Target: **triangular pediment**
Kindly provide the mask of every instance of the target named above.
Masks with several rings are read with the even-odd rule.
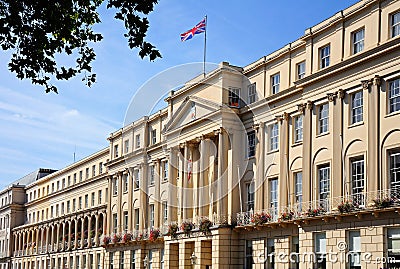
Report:
[[[163,131],[166,133],[170,132],[176,129],[179,129],[194,123],[209,116],[214,113],[219,112],[222,106],[221,105],[209,100],[195,96],[189,96],[184,101],[174,113],[171,118],[166,125]]]

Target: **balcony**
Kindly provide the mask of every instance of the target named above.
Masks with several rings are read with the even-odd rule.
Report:
[[[263,225],[269,225],[273,226],[279,224],[283,224],[290,222],[297,224],[306,223],[313,219],[322,219],[327,221],[330,217],[338,220],[347,215],[354,215],[360,218],[364,214],[372,213],[373,215],[378,216],[380,212],[392,211],[400,207],[400,189],[389,189],[373,192],[356,194],[311,201],[311,202],[298,203],[290,207],[276,208],[271,208],[258,211],[252,211],[237,213],[237,227],[259,227]]]

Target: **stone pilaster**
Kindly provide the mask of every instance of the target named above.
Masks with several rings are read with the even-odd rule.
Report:
[[[312,155],[312,123],[313,103],[309,100],[305,105],[303,121],[303,162],[302,166],[303,182],[302,186],[303,202],[307,202],[312,200],[312,192],[311,194],[312,186],[312,159],[311,161]]]
[[[282,116],[278,117],[278,124],[280,125],[279,136],[279,152],[280,160],[279,158],[280,163],[279,168],[280,166],[279,182],[278,186],[279,190],[279,206],[284,207],[288,206],[289,201],[288,196],[291,191],[289,190],[290,186],[289,181],[289,139],[289,115],[285,112]]]

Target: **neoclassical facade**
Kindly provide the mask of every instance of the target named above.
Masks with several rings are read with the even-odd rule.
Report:
[[[139,119],[110,134],[109,147],[69,166],[23,185],[25,199],[22,205],[26,219],[10,229],[9,258],[5,268],[107,268],[111,269],[158,268],[305,268],[400,268],[400,1],[363,0],[306,30],[302,37],[277,51],[241,68],[223,61],[213,72],[192,79],[181,88],[167,95],[165,108]]]

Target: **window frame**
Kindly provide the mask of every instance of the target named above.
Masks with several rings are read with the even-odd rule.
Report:
[[[302,171],[298,171],[293,173],[294,183],[294,203],[298,205],[298,209],[300,213],[302,210],[301,206],[303,201],[303,188],[302,190],[303,182],[303,178]],[[302,175],[299,177],[297,176]]]
[[[349,230],[347,235],[348,241],[348,254],[351,254],[347,256],[349,257],[348,262],[349,269],[361,269],[361,239],[360,230],[351,230],[350,232]],[[360,248],[358,249],[354,249],[354,239],[358,237],[360,241]],[[354,265],[354,260],[352,260],[356,257],[358,257],[359,260],[358,261],[360,265]]]
[[[322,164],[317,166],[318,189],[318,200],[320,204],[320,206],[327,210],[328,208],[329,210],[329,200],[331,195],[331,166],[328,162],[327,164]],[[328,176],[326,177],[322,177],[326,175]],[[322,204],[324,203],[328,203],[328,204]]]
[[[316,232],[318,233],[314,233],[314,252],[316,255],[317,260],[316,263],[318,266],[319,269],[320,268],[326,268],[326,256],[327,252],[326,250],[327,246],[327,242],[326,233],[324,232]],[[320,250],[321,248],[321,241],[324,240],[325,249],[324,251],[318,251],[318,249]],[[320,265],[321,261],[323,263]],[[321,267],[319,267],[319,266],[323,266]]]
[[[163,181],[166,181],[164,182],[168,181],[168,169],[169,169],[168,165],[168,161],[167,160],[163,162]]]
[[[152,145],[155,145],[157,142],[157,129],[152,129],[151,132],[151,139]]]
[[[154,228],[155,224],[155,206],[154,204],[150,204],[149,207],[149,226],[150,228]]]
[[[116,145],[114,145],[114,158],[118,158],[119,156],[119,151],[118,153],[119,148],[118,150],[118,144]]]
[[[247,86],[248,100],[248,104],[252,104],[252,103],[256,102],[257,93],[256,88],[256,84],[255,82]]]
[[[400,263],[398,262],[400,259],[400,249],[396,249],[399,251],[393,251],[393,241],[396,240],[396,241],[400,240],[400,228],[398,227],[391,227],[387,228],[387,249],[388,261],[398,261],[395,263],[390,263],[391,266],[396,266],[392,268],[398,268],[399,265],[400,267]],[[392,246],[392,248],[389,247]]]
[[[351,192],[352,199],[353,203],[355,203],[360,206],[365,206],[364,198],[364,194],[366,186],[366,178],[365,161],[364,156],[361,156],[350,159]],[[361,174],[359,170],[359,165],[362,165],[362,169]]]
[[[390,150],[388,153],[388,181],[389,189],[391,190],[395,190],[396,192],[400,191],[400,151],[397,147],[397,149]],[[394,168],[393,165],[396,161],[396,165]],[[393,180],[393,174],[394,175],[394,179],[396,180]],[[391,160],[395,158],[397,159],[395,160]]]
[[[123,180],[123,191],[124,193],[128,192],[129,188],[129,175],[127,174],[123,174],[122,178]]]
[[[293,116],[293,143],[299,143],[303,142],[303,124],[304,116],[303,114],[300,114]],[[298,123],[301,122],[301,124]]]
[[[363,90],[361,90],[351,93],[350,97],[351,105],[351,125],[355,124],[362,123],[364,119],[364,97]],[[361,94],[361,98],[356,98],[358,94]],[[357,101],[358,99],[359,103],[357,105]]]
[[[134,172],[134,176],[133,181],[134,179],[134,185],[133,187],[134,191],[139,190],[140,188],[140,171],[139,169],[135,169]]]
[[[163,216],[162,214],[163,223],[167,223],[168,219],[168,201],[163,201],[162,204]]]
[[[135,136],[136,142],[136,149],[139,149],[141,147],[140,134],[138,134]]]
[[[118,194],[118,179],[116,176],[113,180],[113,187],[112,185],[113,189],[112,190],[113,196],[117,196]]]
[[[128,139],[124,141],[124,147],[125,153],[128,153],[129,151],[129,139]]]
[[[390,34],[391,38],[394,38],[400,35],[400,10],[397,10],[397,11],[391,14],[390,17]],[[394,20],[397,15],[398,17],[398,22],[396,23],[395,24]]]
[[[318,135],[329,133],[329,102],[325,102],[327,103],[320,104],[318,107]],[[326,116],[323,115],[324,110],[325,106],[327,108],[326,111]],[[324,127],[324,126],[326,126],[326,131]]]
[[[304,78],[305,76],[306,71],[305,68],[306,68],[305,66],[306,62],[304,61],[297,63],[296,66],[296,71],[297,79],[299,80]]]
[[[395,113],[400,111],[400,78],[398,78],[388,81],[387,86],[388,114],[390,114]],[[394,93],[394,96],[392,96],[392,93]],[[394,107],[394,109],[391,108]],[[397,90],[397,94],[396,92]]]
[[[271,178],[268,180],[269,194],[268,204],[271,209],[273,220],[277,220],[279,207],[279,184],[278,177],[273,177],[275,178]]]
[[[234,108],[240,108],[240,93],[241,89],[237,87],[229,87],[228,92],[228,106]]]
[[[246,207],[247,211],[254,211],[255,199],[255,182],[253,181],[246,183]]]
[[[276,121],[276,123],[270,124],[268,127],[268,148],[270,152],[277,151],[279,150],[279,125]]]
[[[271,94],[273,95],[279,93],[280,89],[280,72],[277,73],[273,75],[271,75]]]
[[[363,27],[356,30],[351,33],[352,43],[352,54],[354,55],[363,51],[364,51],[365,45],[365,28]],[[362,39],[358,40],[357,39],[359,33],[362,33]]]
[[[250,158],[255,157],[256,151],[256,138],[255,131],[251,131],[247,133],[247,157]]]
[[[129,212],[127,211],[123,211],[123,229],[126,234],[128,232],[129,218]]]
[[[327,44],[327,45],[320,47],[319,52],[319,61],[320,61],[319,65],[320,69],[322,69],[326,68],[330,66],[330,57],[331,53],[330,44]]]

